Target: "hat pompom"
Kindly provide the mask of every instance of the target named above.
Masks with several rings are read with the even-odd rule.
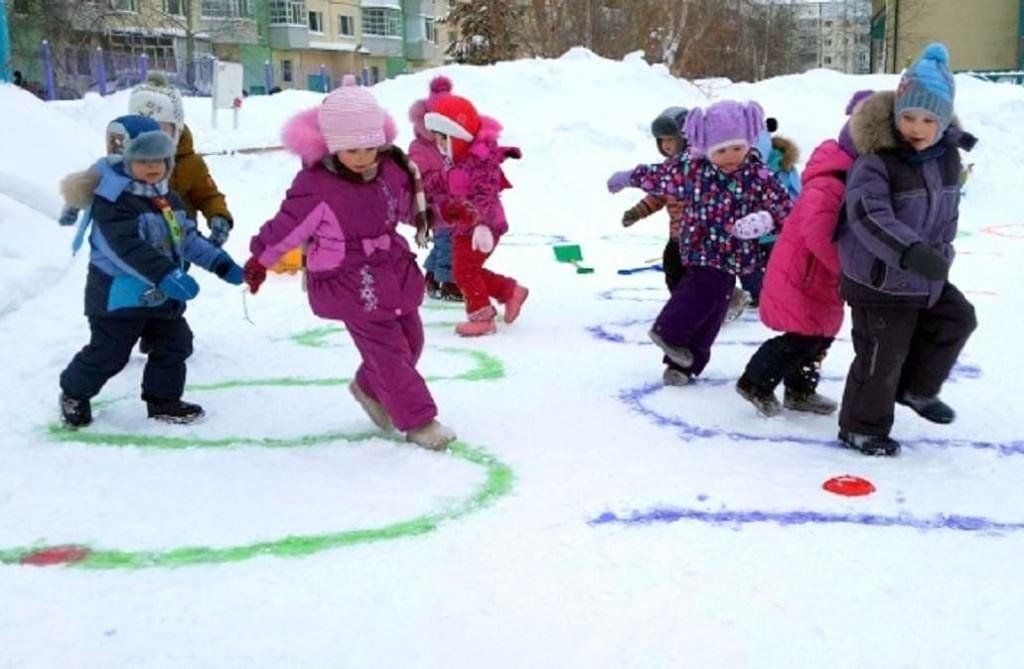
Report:
[[[433,78],[430,83],[430,92],[432,95],[436,95],[444,93],[448,93],[452,91],[453,85],[450,79],[442,75],[440,75]]]
[[[147,74],[146,83],[150,85],[164,88],[169,87],[169,81],[165,74],[158,72],[154,72]]]
[[[320,132],[318,118],[319,108],[315,107],[294,115],[283,127],[281,135],[284,146],[290,151],[300,157],[304,165],[310,165],[320,160],[329,153],[326,141]]]
[[[943,65],[948,65],[950,57],[947,47],[943,44],[938,42],[934,42],[925,47],[921,56],[921,60],[930,60],[935,61]]]
[[[755,101],[749,101],[744,110],[744,115],[747,125],[747,130],[749,141],[752,144],[761,133],[767,129],[764,111],[760,104]]]
[[[858,103],[865,99],[874,93],[874,91],[869,89],[864,89],[858,91],[853,94],[847,104],[845,112],[847,116],[851,115]]]
[[[342,77],[341,87],[353,86],[357,86],[358,84],[356,77],[352,74],[347,74]]]
[[[393,143],[397,136],[397,126],[391,115],[385,112],[385,115],[383,127],[385,143],[389,145]]]
[[[700,108],[695,108],[688,113],[685,124],[684,133],[690,143],[691,148],[702,147],[706,145],[706,136],[704,130],[704,110]]]

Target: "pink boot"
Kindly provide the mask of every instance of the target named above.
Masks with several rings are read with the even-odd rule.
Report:
[[[470,314],[467,322],[460,323],[456,325],[455,330],[458,335],[466,337],[481,336],[492,334],[496,332],[496,327],[494,321],[496,315],[496,311],[493,306],[488,305]]]
[[[511,298],[505,303],[504,319],[505,323],[510,324],[516,320],[519,314],[523,304],[526,300],[529,294],[529,289],[523,286],[517,284],[514,289]]]

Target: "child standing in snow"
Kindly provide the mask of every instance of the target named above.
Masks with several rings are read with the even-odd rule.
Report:
[[[441,152],[433,133],[425,127],[424,120],[430,99],[451,91],[451,81],[440,75],[432,80],[430,86],[430,98],[416,101],[409,110],[409,118],[413,125],[415,137],[409,147],[409,156],[419,169],[433,225],[433,246],[425,261],[427,294],[438,299],[457,302],[463,301],[462,293],[454,281],[452,270],[452,229],[445,222],[440,212],[441,207],[447,200],[446,172],[451,166],[450,161]]]
[[[846,123],[837,140],[827,140],[815,149],[803,173],[803,188],[770,256],[761,295],[760,316],[765,325],[784,334],[765,341],[750,360],[736,386],[738,393],[753,404],[763,416],[774,416],[782,410],[774,390],[781,381],[785,384],[784,405],[787,409],[823,414],[833,413],[837,406],[834,401],[817,393],[820,364],[843,321],[843,305],[839,292],[839,256],[833,239],[843,208],[846,175],[857,155]],[[870,95],[872,91],[860,91],[850,101],[846,110],[849,116],[859,101]]]
[[[263,226],[250,242],[251,257],[245,265],[246,281],[256,294],[268,270],[283,254],[300,245],[307,245],[307,284],[310,305],[315,315],[344,322],[363,360],[349,389],[373,422],[384,431],[396,428],[405,432],[408,440],[428,449],[441,449],[456,438],[454,432],[436,420],[437,408],[424,380],[415,367],[424,346],[423,326],[418,311],[424,296],[423,277],[405,240],[397,231],[398,222],[416,223],[420,240],[427,230],[426,209],[417,169],[400,150],[391,145],[396,134],[393,122],[368,90],[357,86],[351,74],[318,107],[299,114],[287,123],[283,131],[284,144],[303,159],[303,166],[290,187],[278,213]]]
[[[649,336],[668,357],[685,370],[687,381],[700,374],[710,360],[710,349],[723,322],[736,277],[756,270],[756,239],[781,225],[791,206],[789,195],[750,148],[764,124],[763,113],[758,104],[723,101],[704,109],[693,109],[686,118],[685,133],[694,155],[689,162],[645,166],[613,175],[608,185],[613,193],[630,184],[657,195],[669,195],[681,201],[684,207],[680,245],[683,265],[689,268],[690,275],[680,283],[657,318]]]
[[[858,154],[847,181],[846,223],[840,226],[838,239],[842,295],[851,306],[855,357],[848,374],[839,420],[839,438],[845,446],[873,455],[897,455],[899,443],[889,437],[896,403],[904,404],[929,421],[944,424],[954,421],[954,411],[937,396],[976,323],[974,308],[947,278],[954,255],[953,243],[957,230],[961,163],[958,148],[970,149],[976,140],[959,128],[953,118],[954,86],[947,49],[938,43],[927,46],[920,59],[905,71],[895,92],[879,92],[861,102],[850,121],[851,136]]]
[[[492,298],[505,305],[503,322],[510,324],[516,320],[530,291],[511,278],[497,274],[483,267],[508,227],[499,192],[509,186],[499,165],[506,157],[519,157],[519,149],[500,147],[497,142],[501,127],[494,119],[479,115],[471,101],[447,91],[439,91],[429,99],[424,120],[426,127],[434,133],[439,147],[452,166],[444,174],[448,195],[439,208],[445,225],[452,228],[453,272],[455,281],[464,296],[468,320],[455,327],[460,336],[480,336],[496,333],[496,311],[491,302]]]
[[[94,195],[91,205],[90,261],[85,293],[85,311],[91,331],[90,343],[78,353],[60,376],[62,419],[66,425],[77,428],[88,425],[92,419],[90,401],[108,380],[124,367],[137,340],[144,335],[152,344],[143,376],[142,393],[149,417],[170,422],[187,423],[204,415],[201,406],[181,401],[186,375],[185,361],[192,352],[192,333],[184,317],[185,303],[197,295],[200,287],[187,273],[188,263],[196,263],[230,283],[240,285],[244,274],[229,256],[198,234],[179,197],[168,189],[167,181],[174,152],[173,140],[161,130],[147,129],[148,120],[128,117],[121,122],[129,138],[122,161],[103,169],[98,185],[93,170],[66,179],[63,185],[69,201],[81,201],[74,188],[93,188]]]

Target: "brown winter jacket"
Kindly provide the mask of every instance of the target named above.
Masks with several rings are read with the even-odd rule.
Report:
[[[189,217],[195,220],[197,211],[202,212],[208,223],[215,216],[221,216],[233,224],[233,218],[227,207],[225,197],[219,190],[211,175],[203,157],[194,151],[192,133],[185,124],[178,143],[175,164],[170,181],[170,189],[177,193],[185,203]]]

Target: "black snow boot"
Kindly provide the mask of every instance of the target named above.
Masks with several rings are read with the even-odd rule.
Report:
[[[61,415],[63,424],[68,427],[73,428],[85,427],[92,422],[91,406],[89,399],[77,399],[61,393],[59,400],[61,411]]]
[[[901,404],[909,407],[920,416],[932,422],[940,424],[948,424],[953,422],[955,418],[955,411],[936,396],[924,397],[905,392],[897,396],[896,401]]]
[[[736,385],[736,390],[741,396],[752,404],[760,414],[766,417],[772,417],[778,415],[782,410],[782,406],[775,395],[774,391],[756,385],[748,380],[744,374],[738,381]]]
[[[191,423],[201,418],[206,414],[200,405],[190,403],[179,400],[147,400],[148,417],[170,423],[183,424]]]
[[[886,435],[869,435],[840,431],[838,437],[843,446],[870,456],[897,456],[900,451],[900,444]]]

